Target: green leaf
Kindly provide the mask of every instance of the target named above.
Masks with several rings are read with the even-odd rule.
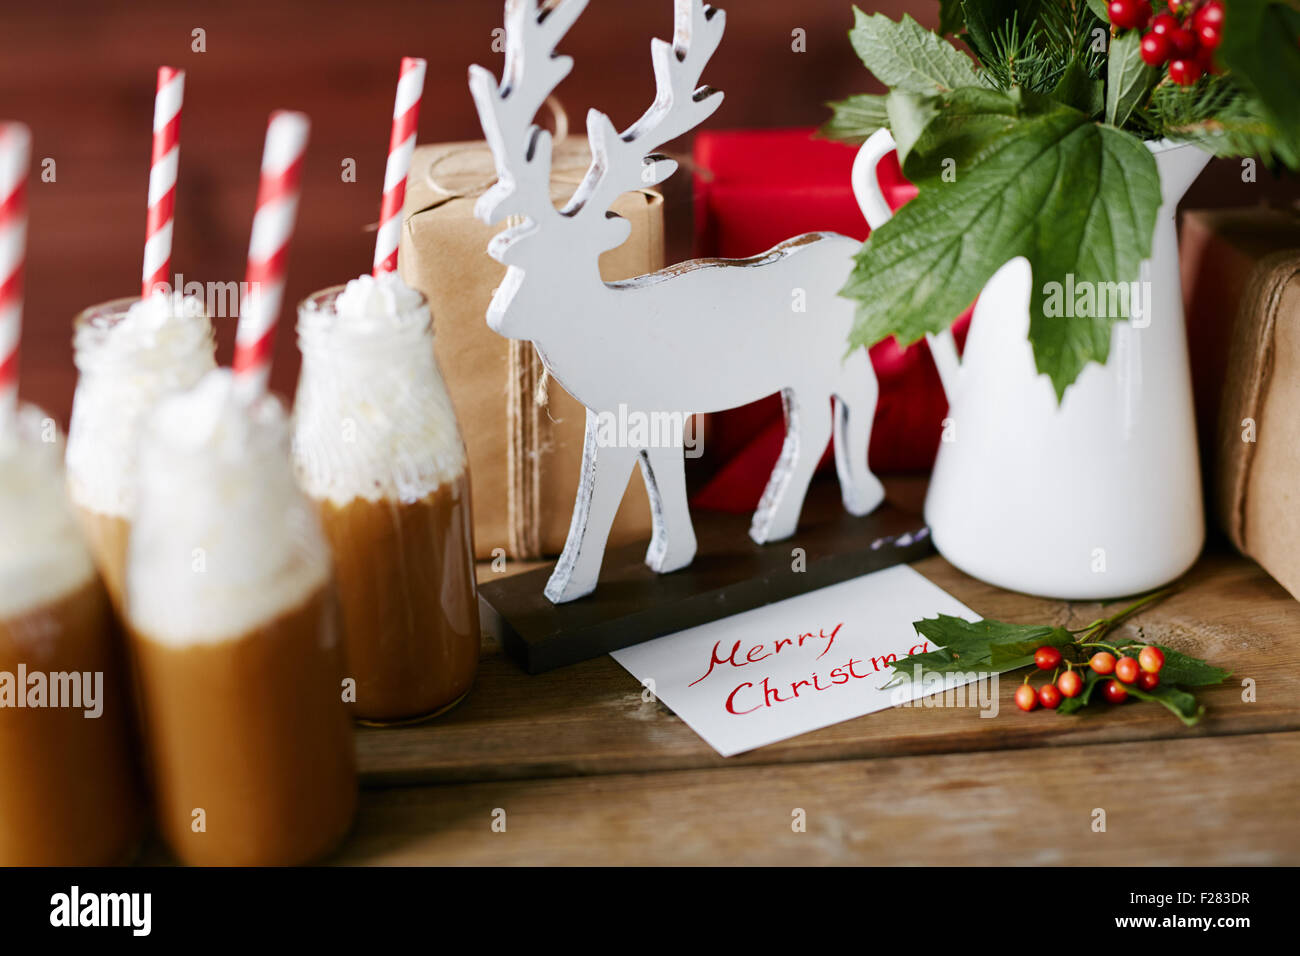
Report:
[[[940,0],[940,19],[938,32],[943,35],[954,35],[960,33],[964,29],[965,23],[961,0]]]
[[[1109,14],[1107,0],[1087,0],[1087,5],[1098,18],[1104,23],[1109,23]]]
[[[883,14],[868,15],[855,7],[855,24],[849,34],[852,45],[862,61],[878,80],[890,88],[913,93],[931,93],[948,91],[979,83],[970,59],[938,35],[925,29],[906,14],[896,23]]]
[[[820,128],[820,133],[827,138],[859,145],[879,129],[888,125],[885,95],[861,94],[827,104],[833,111],[832,117]]]
[[[1109,48],[1107,72],[1105,117],[1107,123],[1122,128],[1133,111],[1155,84],[1159,74],[1142,60],[1140,52],[1141,34],[1139,30],[1129,30],[1113,39]]]
[[[1057,709],[1059,714],[1073,714],[1083,709],[1089,705],[1091,696],[1095,688],[1105,679],[1090,669],[1084,669],[1080,671],[1083,675],[1083,685],[1079,694],[1072,698],[1064,698]]]
[[[1204,713],[1205,709],[1192,694],[1171,685],[1161,684],[1148,692],[1134,685],[1126,685],[1126,689],[1131,696],[1141,700],[1158,702],[1177,716],[1187,727],[1196,724]]]
[[[1019,625],[988,619],[973,622],[949,615],[940,615],[935,618],[914,622],[914,628],[936,648],[892,662],[896,677],[909,675],[918,664],[924,672],[947,673],[980,669],[1003,671],[1023,667],[1032,662],[1034,649],[1046,645],[1061,647],[1071,642],[1072,635],[1062,628],[1046,625]]]
[[[911,655],[901,660],[890,662],[890,666],[894,669],[891,680],[881,688],[892,688],[903,681],[912,679],[915,668],[919,667],[922,674],[932,673],[945,675],[956,672],[966,672],[977,669],[963,658],[956,657],[945,650],[939,650],[921,654]]]
[[[986,619],[972,622],[960,617],[940,614],[935,619],[926,619],[913,623],[916,632],[938,647],[961,649],[970,652],[980,649],[985,660],[988,655],[987,649],[991,644],[999,643],[1032,641],[1052,635],[1061,629],[1046,625],[1021,625]]]
[[[900,165],[905,165],[911,155],[914,144],[930,123],[940,116],[939,97],[894,90],[885,98],[888,121]]]
[[[1029,334],[1038,371],[1048,375],[1059,399],[1089,361],[1107,361],[1112,323],[1123,316],[1110,302],[1063,301],[1065,288],[1117,289],[1107,284],[1136,281],[1140,262],[1149,256],[1160,195],[1159,176],[1151,152],[1133,135],[1093,123],[1086,114],[1038,95],[962,89],[941,99],[941,111],[917,138],[904,170],[920,193],[870,236],[857,256],[854,271],[840,294],[859,301],[850,344],[870,346],[892,335],[905,345],[945,328],[975,298],[989,278],[1010,259],[1024,255],[1033,271]],[[956,182],[944,182],[939,170],[945,157],[956,160]]]
[[[1217,57],[1247,89],[1251,91],[1278,126],[1291,140],[1300,130],[1300,49],[1300,11],[1292,5],[1261,0],[1232,0],[1226,6],[1225,22]]]
[[[919,131],[914,131],[907,149],[899,154],[907,178],[916,183],[929,179],[943,182],[944,162],[949,161],[962,171],[980,162],[988,145],[997,141],[999,136],[1013,130],[1021,114],[1025,94],[1018,91],[1010,94],[990,89],[966,88],[949,95],[926,97],[916,111],[916,121],[925,123]]]
[[[1135,685],[1125,685],[1125,689],[1136,699],[1156,702],[1166,707],[1188,726],[1196,724],[1204,712],[1204,707],[1188,692],[1170,684],[1163,683],[1150,691],[1145,691]],[[1089,669],[1083,671],[1084,683],[1080,693],[1075,698],[1064,698],[1057,709],[1059,714],[1075,714],[1089,706],[1094,690],[1112,677],[1099,675]],[[1162,682],[1165,676],[1162,670]]]
[[[1060,626],[1048,628],[1034,628],[1031,636],[1019,637],[990,644],[990,664],[997,671],[1017,669],[1034,662],[1034,652],[1042,646],[1064,647],[1073,641],[1073,634]]]
[[[1165,654],[1165,662],[1160,672],[1161,685],[1181,685],[1191,687],[1214,685],[1221,683],[1232,674],[1227,670],[1216,667],[1203,660],[1182,653],[1162,645],[1155,645]]]
[[[1057,85],[1050,95],[1052,99],[1065,105],[1073,107],[1094,118],[1100,117],[1104,107],[1104,85],[1102,81],[1091,76],[1083,63],[1075,59],[1068,64]]]

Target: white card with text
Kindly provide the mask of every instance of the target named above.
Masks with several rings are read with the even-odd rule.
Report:
[[[714,749],[727,757],[923,696],[922,686],[907,681],[889,690],[882,689],[894,676],[889,661],[933,649],[914,629],[913,622],[942,613],[977,621],[981,617],[907,565],[900,565],[614,652],[613,659],[646,685]]]

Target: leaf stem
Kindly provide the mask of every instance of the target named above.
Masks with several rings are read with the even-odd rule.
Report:
[[[1101,647],[1117,655],[1121,655],[1121,650],[1141,645],[1125,645],[1121,648],[1110,644],[1103,643],[1098,640],[1123,621],[1143,608],[1163,599],[1175,591],[1175,587],[1171,586],[1148,593],[1110,617],[1097,619],[1085,627],[1071,633],[1078,635],[1079,639],[1073,642],[1073,646],[1080,648],[1093,647]]]
[[[1176,591],[1174,585],[1148,593],[1113,616],[1103,620],[1113,627],[1143,607],[1164,599]]]
[[[1088,642],[1076,644],[1079,647],[1099,647],[1118,655],[1119,653],[1119,649],[1111,645],[1100,642]]]

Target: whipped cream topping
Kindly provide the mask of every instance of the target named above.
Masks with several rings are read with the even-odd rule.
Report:
[[[160,292],[126,306],[128,299],[89,313],[78,325],[73,338],[79,375],[69,433],[67,464],[69,490],[76,505],[101,514],[129,518],[133,502],[136,449],[141,421],[163,395],[194,384],[204,373],[215,367],[213,331],[202,302],[198,298]]]
[[[95,575],[93,563],[65,495],[63,480],[62,441],[54,422],[35,406],[24,405],[20,409],[16,428],[5,429],[0,436],[0,618],[12,618],[54,602],[85,586]]]
[[[239,638],[300,607],[328,582],[330,570],[327,548],[315,514],[295,484],[288,454],[288,424],[283,407],[275,397],[242,398],[228,369],[210,371],[194,388],[162,399],[142,428],[138,482],[139,505],[134,517],[127,564],[127,603],[133,627],[150,640],[176,646],[219,643]]]
[[[434,357],[430,314],[425,299],[393,272],[376,277],[365,275],[349,282],[338,294],[321,294],[306,301],[300,309],[298,330],[304,365],[295,400],[293,452],[299,483],[311,498],[343,507],[352,500],[416,502],[458,478],[465,470],[465,452],[450,399]]]
[[[321,315],[321,319],[336,329],[345,329],[355,334],[374,334],[389,330],[400,330],[414,324],[424,326],[428,315],[423,296],[404,282],[396,272],[390,272],[375,276],[366,274],[348,282],[336,298],[334,312]]]

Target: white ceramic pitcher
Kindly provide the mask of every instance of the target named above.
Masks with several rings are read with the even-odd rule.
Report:
[[[1157,216],[1151,259],[1141,263],[1141,280],[1149,282],[1150,303],[1145,316],[1115,323],[1107,365],[1089,364],[1058,405],[1050,380],[1037,372],[1028,338],[1031,273],[1025,258],[1011,259],[989,280],[979,297],[961,358],[949,331],[928,338],[950,406],[924,508],[937,550],[956,567],[991,584],[1032,594],[1068,599],[1100,599],[1144,591],[1175,579],[1194,563],[1205,540],[1201,488],[1174,219],[1176,204],[1210,158],[1194,145],[1150,143],[1161,177],[1162,203]],[[880,160],[895,147],[888,130],[878,131],[862,146],[853,169],[853,189],[873,230],[892,215],[875,173]]]

